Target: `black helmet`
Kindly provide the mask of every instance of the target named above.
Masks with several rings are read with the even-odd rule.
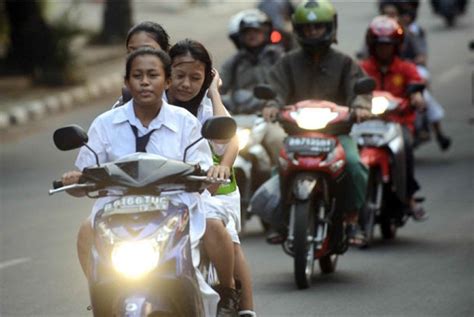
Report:
[[[293,27],[298,41],[305,51],[310,53],[314,53],[326,50],[331,44],[337,42],[336,33],[337,35],[337,12],[331,3],[326,0],[307,0],[309,1],[304,1],[297,6],[292,18]],[[310,24],[322,24],[326,26],[326,31],[324,35],[319,38],[315,39],[306,38],[303,32],[303,27]]]

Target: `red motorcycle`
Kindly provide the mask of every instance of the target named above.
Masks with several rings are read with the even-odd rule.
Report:
[[[395,239],[397,229],[405,224],[408,218],[406,211],[407,194],[406,189],[406,165],[405,148],[402,129],[402,125],[414,120],[414,111],[410,111],[411,105],[408,98],[398,98],[385,91],[374,91],[372,101],[372,112],[374,119],[353,125],[351,135],[359,145],[361,160],[369,167],[369,179],[367,191],[366,205],[361,214],[360,223],[366,234],[367,246],[373,241],[375,225],[379,223],[383,239]],[[425,87],[420,84],[413,84],[408,87],[408,94],[421,90]]]
[[[285,241],[282,245],[285,252],[294,258],[294,276],[297,287],[301,289],[309,287],[311,282],[316,259],[323,273],[331,273],[335,271],[339,254],[346,252],[348,244],[344,234],[343,214],[337,211],[336,200],[337,192],[340,188],[339,184],[343,178],[346,163],[344,149],[337,139],[338,135],[349,133],[352,125],[351,114],[347,107],[342,107],[328,101],[306,100],[285,107],[281,110],[278,120],[288,135],[284,142],[284,146],[280,153],[279,171],[281,200],[288,229],[288,234]],[[360,80],[354,90],[360,93],[368,93],[374,88],[373,80]],[[263,92],[256,89],[255,94],[262,99],[273,99],[275,94],[271,90]]]

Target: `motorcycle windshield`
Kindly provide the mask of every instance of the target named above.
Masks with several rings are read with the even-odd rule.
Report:
[[[92,167],[84,169],[84,176],[98,181],[109,182],[118,185],[137,188],[146,186],[155,183],[177,177],[192,174],[195,170],[195,166],[179,161],[167,159],[159,155],[147,153],[135,153],[126,156],[116,161],[103,164],[99,167]]]

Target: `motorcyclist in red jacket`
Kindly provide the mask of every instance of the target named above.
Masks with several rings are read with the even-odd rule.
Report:
[[[420,188],[414,176],[413,135],[414,130],[415,112],[416,109],[421,110],[425,108],[425,103],[421,92],[417,92],[406,95],[408,85],[412,83],[423,83],[423,79],[419,74],[415,64],[402,60],[399,56],[404,37],[404,31],[400,24],[395,20],[386,16],[377,16],[369,25],[366,35],[366,40],[369,51],[369,57],[361,62],[361,66],[367,74],[375,79],[377,84],[376,90],[381,90],[391,92],[395,97],[409,98],[411,106],[403,115],[401,122],[403,128],[405,148],[407,162],[407,197],[410,197],[407,203],[409,207],[409,212],[415,220],[423,220],[427,218],[427,215],[423,208],[415,202],[414,193]]]

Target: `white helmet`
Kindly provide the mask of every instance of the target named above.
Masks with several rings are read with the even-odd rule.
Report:
[[[269,29],[271,29],[271,21],[267,15],[262,11],[258,9],[247,9],[234,14],[230,19],[228,25],[228,35],[231,40],[238,49],[240,48],[239,37],[239,31],[241,27],[241,22],[245,21],[249,23],[258,22],[262,24],[267,24],[270,26]]]

